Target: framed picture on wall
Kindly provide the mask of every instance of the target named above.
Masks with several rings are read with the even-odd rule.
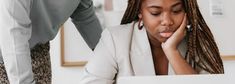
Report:
[[[222,60],[227,61],[235,60],[235,55],[220,55],[222,56]]]
[[[92,51],[85,42],[76,28],[71,21],[72,20],[68,20],[62,27],[60,31],[60,35],[61,37],[60,41],[61,51],[61,66],[66,67],[83,66],[84,66],[92,55],[93,54]]]

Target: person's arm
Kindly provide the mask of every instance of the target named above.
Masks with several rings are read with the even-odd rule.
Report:
[[[162,43],[162,46],[163,50],[169,61],[169,62],[173,68],[174,72],[177,74],[197,74],[196,70],[193,69],[183,57],[180,52],[179,53],[178,47],[181,41],[182,41],[186,34],[186,30],[185,30],[187,19],[185,14],[184,21],[183,19],[182,23],[175,33],[168,39],[167,40],[166,42]]]
[[[107,29],[102,33],[102,36],[94,51],[94,56],[89,60],[87,65],[85,67],[85,73],[81,80],[79,84],[113,84],[115,80],[115,75],[117,74],[118,70],[115,54],[115,48],[113,43],[114,43],[111,36],[112,36],[109,31],[106,31]]]
[[[4,63],[7,73],[10,84],[34,84],[33,74],[32,69],[31,61],[29,44],[28,42],[31,36],[31,32],[32,28],[31,21],[29,17],[30,11],[31,0],[1,0],[1,4],[0,2],[1,7],[0,22],[1,25],[0,30],[0,34],[1,38],[0,40],[2,52]]]
[[[2,53],[1,52],[3,52],[1,51],[1,44],[0,44],[0,63],[3,63]],[[0,37],[1,38],[1,37]],[[0,40],[1,40],[1,39]]]
[[[92,0],[81,0],[81,1],[77,8],[71,16],[72,20],[72,21],[75,25],[77,29],[80,33],[82,37],[83,37],[85,41],[91,49],[94,49],[100,38],[102,30],[100,23],[96,15],[95,16],[95,11],[93,5]]]

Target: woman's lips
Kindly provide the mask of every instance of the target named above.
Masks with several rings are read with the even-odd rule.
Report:
[[[173,33],[174,32],[161,32],[160,35],[161,36],[165,38],[169,38]]]

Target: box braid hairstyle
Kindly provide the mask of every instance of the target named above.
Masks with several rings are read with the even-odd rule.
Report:
[[[187,31],[187,49],[185,58],[194,69],[197,67],[195,66],[197,66],[208,72],[212,74],[223,74],[224,72],[223,64],[222,60],[220,56],[219,50],[217,46],[213,36],[201,13],[198,6],[197,1],[198,0],[182,0],[184,7],[186,14],[187,12],[187,16],[190,26],[191,24],[191,27],[189,31]],[[140,13],[141,5],[143,0],[128,0],[128,5],[121,22],[121,24],[127,24],[133,22],[138,22],[139,19],[138,14]]]

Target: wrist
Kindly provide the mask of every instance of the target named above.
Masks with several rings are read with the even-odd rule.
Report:
[[[163,49],[164,52],[168,59],[172,57],[173,56],[177,55],[179,52],[179,50],[175,48],[166,48],[168,49]]]
[[[167,46],[162,46],[162,48],[165,53],[169,52],[173,52],[178,51],[177,47]]]

